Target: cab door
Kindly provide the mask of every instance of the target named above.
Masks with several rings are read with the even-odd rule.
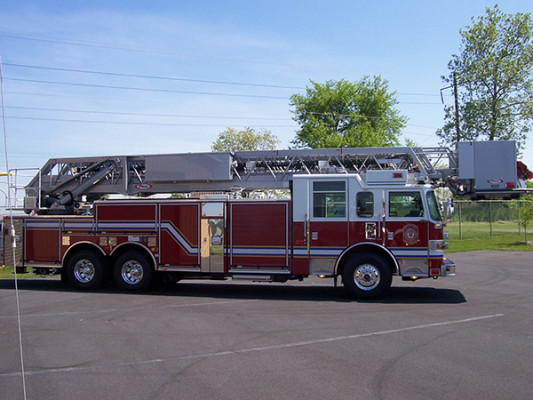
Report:
[[[353,200],[353,206],[350,211],[349,245],[365,242],[375,243],[380,245],[384,245],[383,222],[383,191],[366,189],[362,190],[357,186],[349,192]]]
[[[400,266],[400,272],[402,276],[424,277],[428,277],[428,261],[429,257],[428,238],[429,227],[427,206],[425,206],[423,194],[420,190],[399,189],[387,191],[386,195],[385,238],[385,245],[396,257]]]
[[[348,211],[350,207],[350,199],[348,192],[349,180],[343,177],[326,175],[313,178],[309,186],[309,207],[307,236],[309,264],[310,273],[328,275],[333,273],[335,263],[338,257],[347,246],[348,242]]]

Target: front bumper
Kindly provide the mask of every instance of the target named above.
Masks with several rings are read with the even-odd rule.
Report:
[[[447,277],[454,277],[456,274],[455,270],[456,266],[456,265],[453,261],[446,258],[443,258],[443,263],[441,267],[441,272],[440,276]]]

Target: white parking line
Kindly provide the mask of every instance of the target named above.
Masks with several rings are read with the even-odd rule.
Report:
[[[28,376],[58,373],[74,372],[93,369],[99,369],[107,367],[120,367],[162,363],[176,361],[218,357],[230,355],[234,355],[290,348],[349,340],[357,339],[375,336],[380,336],[411,331],[472,322],[501,317],[505,314],[491,314],[463,319],[431,323],[401,328],[350,335],[333,337],[318,339],[252,348],[208,353],[187,355],[148,360],[103,364],[99,364],[88,366],[69,367],[26,371],[25,375]],[[6,378],[20,376],[21,372],[0,374],[0,378]]]

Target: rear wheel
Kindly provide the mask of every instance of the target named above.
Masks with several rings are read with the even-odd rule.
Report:
[[[361,298],[374,298],[379,296],[390,287],[392,280],[392,273],[389,265],[380,255],[369,253],[363,253],[350,256],[346,261],[342,272],[343,284],[354,296]]]
[[[152,283],[154,273],[151,261],[144,255],[136,251],[128,251],[116,259],[113,270],[115,283],[122,289],[129,291],[143,291],[148,289]]]
[[[103,257],[99,254],[95,252],[87,250],[82,250],[73,255],[69,260],[66,268],[67,278],[72,285],[80,289],[91,290],[101,287],[105,279],[105,275]]]

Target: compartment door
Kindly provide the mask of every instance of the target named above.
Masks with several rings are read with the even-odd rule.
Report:
[[[201,245],[201,271],[208,273],[225,273],[225,203],[221,202],[204,202],[201,206],[202,208],[200,225]]]
[[[259,202],[230,203],[231,214],[230,263],[231,268],[239,268],[242,272],[246,269],[268,269],[276,271],[289,270],[289,239],[290,231],[289,216],[290,203],[285,201],[275,202]]]

